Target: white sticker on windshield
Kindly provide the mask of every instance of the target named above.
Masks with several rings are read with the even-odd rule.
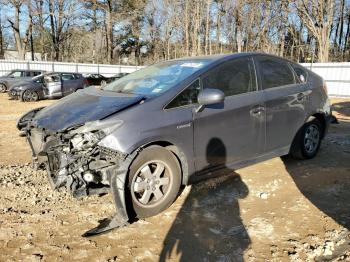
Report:
[[[185,63],[180,65],[182,66],[180,67],[185,67],[198,68],[202,66],[204,64],[200,63]]]
[[[152,90],[152,93],[158,93],[162,91],[162,89],[160,88],[156,88]]]

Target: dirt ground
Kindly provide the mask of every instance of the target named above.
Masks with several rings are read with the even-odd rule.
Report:
[[[350,99],[333,99],[335,114],[339,120],[339,124],[331,126],[330,131],[324,142],[316,159],[305,161],[297,161],[286,158],[277,158],[242,169],[233,171],[231,175],[206,181],[186,188],[170,208],[157,216],[144,220],[137,221],[128,227],[90,238],[80,237],[85,231],[97,225],[97,221],[113,214],[114,208],[111,196],[93,197],[77,200],[65,194],[51,191],[44,172],[33,170],[30,166],[30,152],[24,138],[19,137],[15,125],[19,116],[32,108],[50,104],[53,101],[43,101],[36,103],[22,103],[18,101],[9,101],[7,95],[0,93],[0,261],[143,261],[294,261],[350,261]]]

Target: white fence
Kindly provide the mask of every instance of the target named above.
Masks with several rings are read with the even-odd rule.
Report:
[[[36,61],[3,60],[0,60],[0,76],[5,74],[14,69],[37,69],[52,72],[74,72],[86,74],[91,73],[99,73],[106,76],[111,76],[121,72],[130,73],[143,67],[119,65],[93,64],[71,63]],[[350,63],[346,62],[342,63],[325,63],[301,64],[323,77],[327,83],[329,95],[334,96],[350,96]]]
[[[325,79],[328,88],[328,92],[330,96],[350,96],[350,63],[348,62],[337,63],[327,63],[301,64],[316,73]]]
[[[98,73],[107,76],[112,76],[118,73],[130,73],[141,68],[136,66],[114,65],[100,64],[94,64],[72,63],[57,62],[35,61],[31,61],[9,60],[0,60],[0,76],[5,74],[15,69],[20,69],[41,70],[51,72],[73,72],[85,74],[92,73]]]

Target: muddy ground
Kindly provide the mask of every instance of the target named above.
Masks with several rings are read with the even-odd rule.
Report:
[[[158,216],[136,222],[128,227],[90,238],[80,237],[85,231],[97,225],[97,221],[113,214],[114,207],[112,200],[108,195],[77,200],[65,194],[51,191],[44,172],[33,170],[30,166],[30,151],[23,138],[19,137],[15,125],[17,118],[29,109],[49,104],[53,101],[43,101],[36,103],[22,103],[18,101],[9,101],[6,94],[0,94],[0,261],[75,261],[154,261],[158,260],[183,261],[350,261],[350,145],[350,100],[340,99],[332,100],[339,121],[339,125],[332,125],[328,136],[323,142],[319,155],[315,159],[306,161],[297,161],[286,158],[277,158],[239,170],[233,171],[231,175],[206,181],[186,188],[174,204],[167,210]]]

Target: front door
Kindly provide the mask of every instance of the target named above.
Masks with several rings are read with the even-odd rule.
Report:
[[[61,96],[62,92],[62,88],[61,79],[59,74],[49,74],[51,75],[46,75],[44,78],[44,92],[45,96],[53,97],[57,97]]]
[[[202,82],[203,88],[214,88],[219,89],[225,93],[225,103],[205,107],[203,111],[194,114],[194,147],[196,171],[199,172],[214,168],[221,167],[253,158],[262,153],[264,144],[265,126],[265,116],[263,100],[263,92],[258,90],[254,64],[250,57],[231,60],[219,65],[210,71],[202,77]]]
[[[61,77],[62,79],[62,95],[65,96],[70,94],[74,92],[76,88],[76,80],[73,74],[69,73],[62,73]]]

